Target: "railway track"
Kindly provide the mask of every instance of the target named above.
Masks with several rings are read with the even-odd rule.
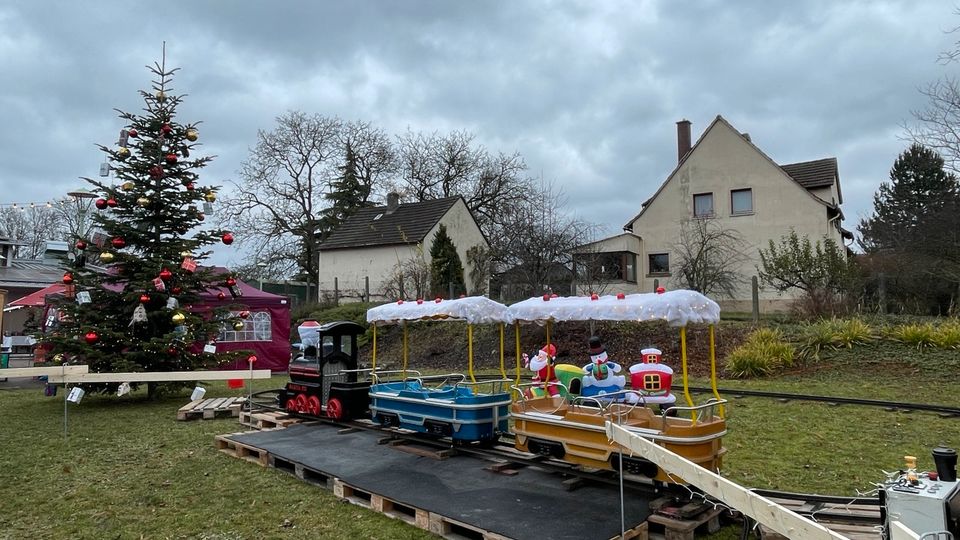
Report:
[[[900,402],[859,398],[799,394],[736,389],[721,389],[717,391],[723,395],[738,396],[763,397],[791,401],[807,401],[822,402],[830,404],[850,404],[877,407],[895,411],[899,410],[922,411],[934,412],[946,416],[960,416],[960,407],[952,407],[943,405]],[[711,393],[712,389],[704,387],[688,387],[691,391],[702,393]],[[682,390],[682,387],[673,386],[673,390]]]

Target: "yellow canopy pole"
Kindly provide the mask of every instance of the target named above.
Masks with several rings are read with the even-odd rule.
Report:
[[[685,327],[680,327],[681,349],[682,372],[684,396],[689,406],[695,406],[689,392],[688,377],[687,362],[686,339],[686,331]]]
[[[408,360],[407,339],[408,336],[406,323],[405,320],[402,324],[403,331],[402,340],[402,363],[403,361],[402,374],[403,378],[406,379],[407,375],[406,373],[408,364]]]
[[[544,395],[548,397],[550,396],[548,388],[548,380],[550,379],[551,369],[552,367],[549,363],[549,359],[548,357],[547,375],[542,382],[543,384]],[[551,334],[552,320],[548,319],[546,323],[546,344],[545,348],[549,349]]]
[[[515,321],[514,324],[515,338],[516,360],[516,379],[515,384],[519,385],[521,378],[521,355],[522,357],[520,341],[519,321]]]
[[[472,324],[468,324],[468,372],[472,382],[476,384],[473,368],[473,329]]]
[[[372,349],[372,372],[375,372],[376,368],[377,344],[377,328],[376,323],[373,323]]]
[[[711,386],[715,397],[719,400],[721,399],[717,388],[716,369],[715,342],[714,324],[709,324],[709,348],[711,372]],[[723,405],[719,405],[719,415],[721,418],[725,418],[725,413]]]
[[[500,371],[503,379],[508,379],[505,371],[505,354],[504,350],[505,326],[502,322],[499,323],[500,343]]]

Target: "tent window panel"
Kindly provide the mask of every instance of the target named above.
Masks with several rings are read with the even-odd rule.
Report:
[[[271,316],[269,312],[252,312],[250,316],[244,320],[244,327],[240,330],[235,330],[231,323],[227,323],[221,324],[220,332],[217,341],[222,343],[237,342],[244,342],[267,341],[271,341]],[[231,311],[230,317],[239,317],[239,311]]]

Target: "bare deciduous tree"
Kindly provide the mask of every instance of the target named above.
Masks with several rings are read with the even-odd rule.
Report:
[[[429,291],[431,272],[430,265],[425,261],[423,244],[417,244],[413,255],[405,260],[398,260],[382,287],[382,295],[388,298],[424,298],[429,295]]]
[[[741,273],[741,267],[748,259],[744,253],[746,243],[738,231],[724,227],[714,219],[691,219],[682,223],[678,241],[673,244],[673,249],[677,256],[675,284],[682,288],[694,290],[708,296],[714,295],[723,297],[734,298],[737,291],[747,280]]]
[[[58,206],[33,206],[21,208],[6,208],[0,209],[0,234],[25,244],[14,248],[14,256],[22,258],[37,258],[43,253],[46,240],[56,240],[61,241],[67,239],[66,225],[64,213],[57,210],[60,206],[58,201]]]

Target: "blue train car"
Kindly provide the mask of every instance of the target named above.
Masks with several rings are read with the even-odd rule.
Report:
[[[398,381],[375,383],[369,388],[371,417],[382,425],[402,428],[432,435],[450,437],[456,441],[492,441],[508,431],[508,410],[512,396],[506,391],[509,380],[486,381],[474,383],[466,381],[463,375],[452,377],[448,376],[428,377],[412,377]],[[445,379],[438,385],[430,384],[438,379]]]

